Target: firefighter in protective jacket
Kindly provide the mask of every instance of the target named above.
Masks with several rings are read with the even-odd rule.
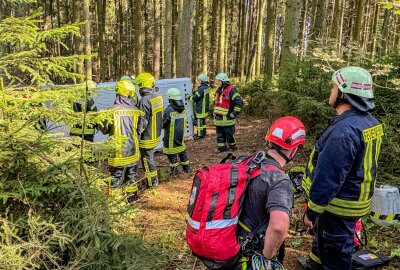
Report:
[[[138,85],[141,98],[138,108],[145,114],[144,118],[145,118],[144,130],[140,137],[140,149],[142,164],[145,170],[145,174],[147,178],[147,187],[158,186],[159,184],[157,169],[154,159],[155,147],[159,144],[162,129],[163,105],[163,98],[154,91],[155,87],[155,79],[150,73],[140,73],[135,79],[134,83]]]
[[[77,136],[81,137],[83,132],[84,138],[84,139],[88,141],[93,142],[95,133],[96,131],[96,126],[91,125],[87,125],[84,130],[82,126],[82,125],[77,124],[72,127],[70,131],[70,135],[73,136]],[[72,105],[73,111],[78,113],[81,112],[97,112],[97,108],[95,103],[93,99],[89,93],[88,98],[86,103],[84,104],[80,102],[73,102]],[[96,84],[92,81],[88,81],[87,84],[88,88],[92,90],[96,89]],[[84,84],[84,87],[86,87],[86,84]]]
[[[202,139],[206,136],[206,118],[208,117],[210,101],[209,96],[209,77],[205,74],[201,74],[197,77],[200,84],[196,91],[194,91],[192,99],[195,104],[195,115],[196,121],[197,133],[194,137],[195,140]]]
[[[188,156],[186,150],[186,146],[184,142],[184,136],[187,124],[187,117],[185,109],[180,90],[176,88],[170,88],[167,92],[168,97],[170,105],[166,108],[163,119],[164,136],[163,141],[164,146],[163,153],[166,154],[170,162],[171,174],[175,176],[178,172],[178,166],[181,164],[185,172],[189,172],[190,168]],[[178,157],[179,155],[180,162],[178,162]]]
[[[329,104],[335,108],[338,116],[332,118],[329,124],[320,136],[311,154],[306,171],[306,176],[303,182],[303,188],[308,196],[308,207],[304,221],[307,226],[314,229],[315,236],[309,259],[299,257],[299,263],[306,269],[350,270],[352,266],[352,254],[354,247],[353,236],[357,220],[369,212],[374,189],[377,165],[384,133],[382,126],[369,112],[375,107],[373,101],[372,78],[369,72],[359,67],[345,67],[333,73],[332,80],[334,84],[329,99]]]
[[[128,80],[118,81],[115,88],[116,97],[114,104],[110,109],[113,113],[113,123],[106,122],[101,130],[103,134],[108,134],[115,137],[114,138],[116,142],[115,155],[108,159],[109,168],[113,178],[111,185],[112,190],[118,188],[125,184],[126,185],[125,190],[128,194],[128,202],[135,200],[137,196],[137,192],[138,188],[135,180],[137,173],[137,163],[139,159],[139,137],[142,131],[142,127],[144,122],[144,113],[139,110],[134,102],[135,98],[135,86]]]
[[[214,109],[214,121],[216,126],[217,142],[218,146],[217,153],[227,151],[230,147],[231,151],[236,149],[236,143],[234,135],[235,131],[235,119],[240,113],[242,109],[243,105],[243,101],[236,88],[230,83],[230,79],[228,77],[225,73],[221,73],[216,76],[216,79],[218,84],[218,88],[216,91]]]

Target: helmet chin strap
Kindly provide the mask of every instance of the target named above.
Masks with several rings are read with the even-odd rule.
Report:
[[[293,158],[289,158],[282,152],[280,147],[275,145],[273,145],[272,149],[274,149],[286,162],[287,165],[289,163],[293,160],[294,156]]]
[[[336,109],[340,104],[344,104],[349,102],[344,98],[341,98],[341,97],[343,94],[338,88],[338,91],[335,102],[333,105],[333,109],[334,108]]]

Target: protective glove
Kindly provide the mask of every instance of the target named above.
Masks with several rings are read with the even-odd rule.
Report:
[[[185,94],[185,100],[187,100],[192,101],[192,96],[188,95],[190,94]]]
[[[230,116],[232,119],[236,118],[235,114],[231,113]]]
[[[266,259],[263,255],[259,253],[255,253],[252,257],[251,261],[252,263],[252,269],[255,270],[286,270],[282,264],[278,261],[274,259]]]

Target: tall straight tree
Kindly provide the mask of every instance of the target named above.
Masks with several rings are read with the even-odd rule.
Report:
[[[164,10],[165,16],[164,14],[165,22],[165,27],[164,48],[165,48],[164,55],[165,60],[164,58],[165,68],[164,66],[165,74],[165,78],[172,78],[172,73],[173,69],[172,60],[173,55],[172,40],[172,1],[170,0],[165,0],[164,5],[165,6]]]
[[[177,77],[191,77],[192,61],[192,40],[193,24],[193,20],[194,0],[185,0],[185,4],[183,5],[183,0],[180,4],[181,11],[180,9],[181,14],[179,24],[178,32],[177,53],[177,71],[176,73]]]
[[[153,0],[154,8],[154,44],[153,65],[154,78],[159,79],[160,77],[160,68],[161,48],[161,38],[160,29],[161,11],[161,7],[160,0]]]
[[[218,3],[219,7],[219,11],[218,16],[220,16],[220,20],[219,39],[218,43],[219,47],[218,49],[217,68],[217,72],[219,73],[224,71],[225,55],[225,44],[226,32],[225,34],[226,28],[226,9],[225,0],[220,0]]]
[[[208,0],[203,0],[202,3],[202,22],[201,37],[202,35],[201,44],[201,58],[202,72],[206,73],[207,75],[208,69],[208,52],[209,44],[208,23]]]
[[[266,9],[267,15],[265,33],[265,47],[264,56],[265,60],[264,69],[264,82],[268,84],[271,80],[274,72],[275,58],[275,34],[276,12],[276,0],[267,0],[267,11]]]
[[[355,16],[356,14],[355,20],[355,24],[353,30],[353,40],[357,42],[360,41],[362,32],[362,21],[364,14],[364,2],[366,2],[366,0],[356,0],[355,3],[356,7],[356,11]]]
[[[263,28],[263,21],[265,6],[265,0],[259,0],[258,20],[257,31],[257,53],[255,69],[255,75],[258,76],[260,75],[261,71],[262,52],[262,48]]]
[[[291,78],[296,75],[297,57],[297,51],[299,32],[299,24],[301,9],[302,0],[286,0],[286,10],[285,19],[282,42],[282,48],[280,64],[280,78],[279,83],[282,89],[287,89],[285,85],[291,84]]]
[[[84,29],[84,54],[89,55],[91,54],[90,30],[90,0],[84,0],[83,16],[84,22],[85,20]],[[85,60],[85,69],[86,79],[91,80],[92,80],[92,72],[91,59],[89,58]]]
[[[106,0],[98,0],[97,2],[98,18],[98,40],[99,54],[98,56],[100,60],[100,79],[102,82],[105,78],[106,67],[105,50],[105,41],[104,37],[105,37],[106,12]]]
[[[136,65],[135,71],[138,75],[141,71],[142,73],[143,63],[143,37],[142,8],[142,0],[135,0],[134,3],[134,23],[135,33],[134,31],[135,37],[135,57]]]
[[[326,24],[326,19],[327,9],[329,2],[329,0],[317,0],[316,12],[314,16],[315,16],[314,23],[314,37],[317,38],[321,38],[323,33],[324,33]]]

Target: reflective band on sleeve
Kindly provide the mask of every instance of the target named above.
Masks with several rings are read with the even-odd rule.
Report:
[[[231,100],[233,100],[237,97],[240,97],[240,94],[239,93],[235,93],[232,97]]]
[[[236,218],[231,219],[215,220],[211,220],[213,221],[206,222],[206,229],[220,229],[232,226],[232,225],[236,225],[238,222],[238,217],[234,217]]]
[[[308,206],[311,210],[320,214],[324,212],[325,208],[326,207],[322,206],[316,204],[310,199],[308,202]]]
[[[234,107],[234,111],[239,112],[241,112],[241,107],[235,106]]]

